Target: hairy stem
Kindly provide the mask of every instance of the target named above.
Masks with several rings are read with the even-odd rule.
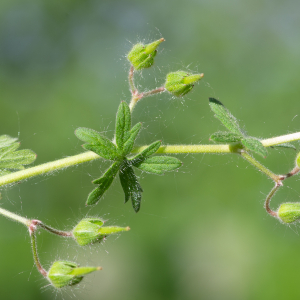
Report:
[[[65,231],[61,231],[46,225],[41,222],[40,223],[36,224],[40,227],[54,234],[65,237],[73,237],[73,233],[71,232]]]
[[[135,94],[137,90],[134,83],[134,68],[131,64],[130,68],[128,78],[130,89],[130,90],[133,96]]]
[[[261,164],[250,155],[247,152],[243,151],[240,154],[241,156],[253,165],[262,172],[272,179],[277,183],[281,181],[281,176],[275,174],[271,171]]]
[[[10,219],[18,222],[23,224],[28,227],[30,226],[31,222],[31,220],[25,218],[11,212],[2,208],[0,208],[0,214],[1,214],[6,217]]]
[[[36,239],[35,230],[34,230],[30,232],[31,240],[32,249],[34,261],[37,268],[40,273],[45,277],[47,277],[47,272],[42,266],[39,260],[37,249]]]
[[[268,139],[261,140],[262,144],[266,147],[273,146],[284,143],[292,142],[298,140],[300,140],[300,132],[296,132],[291,134],[275,137]]]
[[[270,207],[270,202],[272,198],[275,194],[279,188],[279,187],[283,185],[282,184],[276,183],[275,186],[268,195],[265,202],[265,208],[268,213],[272,216],[274,217],[278,217],[278,216],[277,212],[273,211]]]
[[[88,151],[83,153],[62,159],[19,171],[6,175],[0,177],[0,186],[1,186],[16,182],[32,177],[51,172],[71,166],[101,158],[100,156],[90,151]],[[156,153],[173,154],[196,153],[238,153],[240,148],[234,144],[224,144],[220,145],[173,145],[161,146]],[[289,142],[297,140],[300,140],[300,132],[296,133],[272,138],[271,139],[261,140],[262,144],[267,147],[270,146],[274,146],[280,144],[284,142]],[[137,153],[141,151],[148,146],[143,146],[141,147],[137,147],[133,149],[132,153]]]

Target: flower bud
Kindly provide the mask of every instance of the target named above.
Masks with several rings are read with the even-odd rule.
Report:
[[[172,72],[167,75],[167,77],[165,85],[165,89],[175,96],[179,97],[184,95],[191,91],[194,85],[192,85],[201,79],[202,79],[204,75],[203,73],[190,75],[187,72],[183,71],[179,71],[175,72]]]
[[[75,263],[67,261],[55,261],[51,267],[48,272],[48,279],[54,287],[59,288],[76,285],[77,284],[83,279],[83,276],[94,271],[100,270],[103,268],[99,267],[80,267]]]
[[[82,220],[81,220],[73,230],[73,235],[78,244],[82,246],[94,243],[99,242],[104,238],[111,234],[129,230],[130,228],[129,227],[125,227],[111,226],[103,227],[104,221],[100,219],[94,218],[87,218]]]
[[[141,43],[134,45],[130,52],[129,52],[127,57],[130,62],[135,69],[138,70],[151,67],[153,65],[154,61],[154,57],[155,57],[157,52],[156,48],[158,47],[160,43],[164,41],[164,39],[162,38],[158,40],[149,44],[145,45]]]
[[[299,202],[296,202],[292,203],[284,203],[280,205],[277,212],[278,216],[279,219],[284,223],[291,223],[299,220],[300,218],[300,204]]]

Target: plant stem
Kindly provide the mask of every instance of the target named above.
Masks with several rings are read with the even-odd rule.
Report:
[[[11,212],[2,208],[0,208],[0,214],[1,214],[6,217],[23,224],[28,227],[30,226],[31,222],[31,220],[25,218]]]
[[[276,183],[275,186],[268,195],[265,202],[265,208],[268,213],[272,216],[274,217],[278,217],[278,216],[277,212],[273,211],[270,207],[269,204],[270,206],[270,201],[277,191],[282,184]]]
[[[262,172],[268,176],[272,179],[277,183],[281,181],[281,176],[279,176],[275,174],[271,171],[261,164],[250,155],[247,152],[243,151],[240,154],[241,156],[257,168]]]
[[[238,148],[234,145],[226,144],[222,144],[224,145],[172,145],[162,146],[158,149],[156,153],[173,154],[197,153],[236,153]],[[133,149],[132,153],[138,153],[142,151],[148,147],[149,146],[142,146],[134,149]]]
[[[140,95],[142,95],[142,97],[146,97],[151,96],[156,94],[161,93],[165,91],[165,87],[163,86],[158,88],[157,88],[153,90],[147,91],[149,92],[144,92]]]
[[[151,90],[147,92],[139,93],[136,89],[133,91],[132,92],[132,96],[131,101],[129,105],[130,111],[132,112],[135,106],[140,99],[151,96],[156,94],[161,93],[165,91],[165,87],[164,86]]]
[[[73,233],[71,232],[65,231],[61,231],[46,225],[41,222],[40,223],[36,224],[40,227],[54,234],[65,237],[73,237]]]
[[[47,272],[42,266],[39,260],[37,249],[36,238],[35,231],[32,231],[30,235],[31,239],[32,250],[33,254],[34,261],[37,268],[40,273],[45,277],[47,277]]]
[[[298,140],[300,140],[300,132],[296,132],[291,134],[275,137],[268,139],[261,140],[263,146],[267,147],[276,145],[284,143],[292,142]]]
[[[90,151],[88,151],[83,153],[65,158],[55,161],[39,165],[34,167],[19,171],[6,175],[0,177],[0,186],[1,186],[20,181],[28,178],[66,168],[67,167],[94,160],[100,158],[100,156]],[[162,146],[158,149],[157,153],[171,154],[198,153],[238,153],[240,148],[234,144],[224,144],[220,145],[172,145]],[[300,140],[300,132],[296,133],[272,138],[271,139],[261,140],[262,144],[267,147],[270,146],[274,146],[280,144],[284,142],[289,142],[297,140]],[[141,151],[148,146],[143,146],[141,147],[137,147],[133,149],[132,153],[137,153]]]
[[[100,158],[100,156],[91,151],[89,151],[80,154],[54,161],[43,164],[30,168],[5,175],[0,177],[0,186],[19,181],[35,176],[51,172],[60,169],[86,162]]]
[[[128,78],[130,89],[130,90],[133,96],[135,94],[137,90],[134,83],[134,68],[131,64],[130,68]]]

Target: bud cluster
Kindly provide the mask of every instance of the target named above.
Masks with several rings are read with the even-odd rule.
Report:
[[[174,96],[179,97],[183,96],[190,92],[196,82],[203,78],[204,74],[190,74],[184,71],[178,71],[167,74],[164,89],[166,90]],[[157,48],[161,42],[166,41],[162,38],[146,45],[140,43],[136,43],[128,54],[127,57],[132,66],[136,70],[140,70],[151,67],[154,62],[154,58],[157,53]],[[153,94],[148,92],[148,95]],[[132,82],[130,83],[133,86]],[[129,79],[132,80],[132,78]]]

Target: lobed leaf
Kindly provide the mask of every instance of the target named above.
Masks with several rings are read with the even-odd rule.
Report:
[[[93,181],[94,184],[99,184],[99,186],[90,193],[87,200],[86,205],[91,205],[96,204],[111,185],[119,169],[121,163],[120,162],[116,162],[111,165],[101,177]]]
[[[121,168],[119,174],[121,185],[123,189],[125,196],[125,204],[130,198],[135,212],[138,212],[140,209],[141,200],[143,191],[133,170],[127,160],[125,160]]]
[[[36,155],[33,151],[29,150],[22,150],[16,151],[19,147],[21,143],[15,142],[17,138],[12,138],[6,135],[2,135],[0,138],[0,176],[2,176],[11,173],[10,169],[11,170],[20,170],[24,169],[24,165],[30,164],[36,159]]]
[[[151,156],[151,155],[155,154],[161,145],[161,141],[156,141],[151,144],[145,149],[139,153],[134,157],[131,160],[132,165],[136,165],[143,162],[146,158]]]
[[[209,104],[212,110],[215,114],[215,117],[219,119],[225,127],[233,133],[237,134],[238,135],[243,135],[243,133],[238,124],[237,120],[222,103],[218,100],[213,98],[209,98]]]
[[[210,138],[210,140],[212,140],[216,142],[227,143],[239,142],[243,137],[242,135],[230,132],[217,132],[213,134],[212,134]]]
[[[137,123],[130,131],[130,135],[126,142],[125,142],[123,146],[123,150],[122,152],[124,156],[128,155],[131,151],[134,145],[134,143],[139,133],[142,126],[142,124],[141,123]]]
[[[164,156],[155,156],[147,158],[145,160],[140,163],[133,164],[133,167],[134,166],[146,172],[160,175],[167,171],[172,171],[182,166],[182,162],[178,159],[174,157]]]
[[[102,137],[100,133],[92,129],[81,127],[80,127],[75,130],[75,135],[76,135],[78,139],[87,143],[94,144],[101,143]]]
[[[13,138],[7,135],[1,135],[0,138],[0,148],[2,148],[10,145],[18,140],[17,138]]]
[[[123,149],[124,144],[128,139],[130,137],[131,121],[131,114],[130,109],[127,103],[123,101],[120,103],[116,117],[116,127],[115,129],[116,143],[119,148],[119,149]]]
[[[107,138],[103,136],[95,130],[81,127],[82,128],[78,128],[75,132],[75,135],[81,140],[88,143],[83,145],[84,149],[92,151],[104,158],[106,159],[113,160],[117,159],[120,155],[118,150],[115,144],[114,144]]]
[[[247,149],[256,153],[264,157],[268,156],[267,155],[267,150],[258,139],[249,137],[241,140],[241,142]]]

